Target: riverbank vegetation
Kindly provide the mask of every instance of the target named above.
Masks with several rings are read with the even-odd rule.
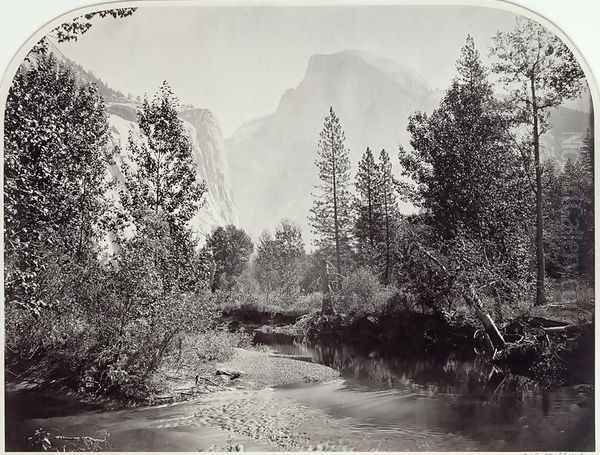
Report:
[[[487,351],[494,361],[530,365],[536,371],[566,368],[558,352],[567,357],[581,355],[580,346],[572,346],[574,330],[588,334],[593,320],[593,132],[591,128],[577,155],[561,162],[542,157],[540,138],[551,130],[553,108],[581,93],[585,84],[583,74],[572,54],[560,40],[529,20],[518,20],[514,31],[498,34],[493,41],[491,70],[485,67],[473,39],[468,36],[457,61],[455,78],[432,113],[417,112],[408,119],[410,146],[400,146],[397,165],[385,149],[376,154],[367,146],[353,177],[342,122],[332,106],[323,123],[315,161],[320,182],[313,193],[314,203],[309,216],[317,249],[306,254],[298,228],[285,219],[272,236],[266,231],[261,237],[257,254],[235,283],[241,298],[225,312],[257,323],[288,322],[304,313],[312,315],[277,333],[294,333],[314,339],[332,335],[345,339],[373,340],[388,346],[411,346],[419,350],[452,346]],[[399,200],[410,204],[418,210],[410,215],[400,213]],[[590,346],[585,354],[590,361]]]
[[[247,322],[288,324],[308,339],[330,335],[425,351],[438,347],[490,350],[492,354],[529,343],[537,349],[535,357],[550,366],[561,361],[555,347],[573,343],[572,334],[593,320],[593,130],[576,157],[563,164],[541,159],[539,140],[552,123],[550,108],[581,93],[584,75],[566,46],[539,26],[520,19],[514,32],[498,35],[493,51],[496,61],[491,72],[484,65],[470,36],[459,54],[456,76],[433,113],[416,113],[407,120],[411,146],[401,146],[398,153],[366,149],[353,175],[341,120],[332,106],[325,118],[315,157],[319,181],[309,219],[316,239],[314,251],[305,244],[300,228],[288,219],[268,229],[255,241],[239,226],[216,227],[205,239],[196,238],[188,224],[205,199],[207,188],[197,177],[188,135],[178,113],[178,101],[166,82],[138,106],[137,121],[139,136],[130,135],[123,155],[110,144],[106,108],[97,87],[82,80],[44,46],[35,48],[15,76],[7,98],[5,128],[5,263],[6,369],[9,378],[63,386],[87,396],[139,401],[157,392],[155,376],[163,368],[200,371],[204,365],[231,357],[234,347],[249,345],[248,336],[223,330],[223,318]],[[548,316],[555,306],[590,314],[583,322]],[[539,44],[536,66],[548,71],[522,70],[533,52],[528,44]],[[532,91],[513,90],[512,83],[527,79]],[[411,215],[400,212],[399,200],[417,208]],[[116,178],[106,169],[121,170]],[[117,165],[115,156],[128,157]]]
[[[106,108],[97,87],[80,79],[70,66],[57,58],[43,41],[30,54],[15,76],[7,98],[5,129],[5,258],[6,370],[9,380],[36,382],[46,387],[62,387],[89,397],[109,397],[126,401],[142,400],[158,390],[154,375],[163,367],[174,362],[187,363],[195,370],[199,363],[225,359],[233,354],[232,348],[244,343],[243,338],[220,330],[217,295],[211,292],[214,262],[201,248],[187,223],[203,203],[207,187],[197,179],[191,151],[191,141],[178,114],[178,101],[165,81],[153,97],[146,97],[139,107],[137,118],[138,136],[130,135],[126,146],[128,159],[120,163],[121,178],[113,179],[107,169],[115,169],[115,156],[119,156],[110,144]]]

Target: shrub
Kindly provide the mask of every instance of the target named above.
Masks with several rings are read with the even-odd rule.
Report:
[[[323,298],[322,292],[312,292],[306,295],[301,295],[297,298],[296,305],[296,309],[303,315],[307,314],[312,312],[321,310]]]
[[[177,359],[180,367],[182,363],[193,369],[199,369],[203,364],[214,361],[224,361],[230,359],[234,352],[234,348],[249,348],[252,344],[252,336],[242,328],[237,332],[230,332],[226,330],[209,330],[203,333],[189,334],[182,335],[179,340],[177,353],[174,349],[170,354],[170,360]]]
[[[386,308],[395,291],[392,287],[387,287],[381,284],[378,279],[369,268],[359,268],[344,279],[337,300],[341,310],[356,315],[382,313]]]

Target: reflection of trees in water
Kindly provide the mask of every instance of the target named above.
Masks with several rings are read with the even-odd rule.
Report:
[[[345,399],[352,397],[350,406],[356,415],[378,418],[386,424],[432,429],[446,434],[459,434],[480,442],[482,450],[556,450],[593,447],[593,430],[593,406],[581,409],[574,391],[564,389],[548,392],[532,379],[505,372],[479,357],[466,359],[455,355],[419,357],[400,355],[388,355],[372,352],[350,345],[307,345],[297,344],[284,349],[290,353],[311,356],[313,361],[327,365],[340,371],[345,379],[341,392],[352,392],[352,395],[341,395],[340,407],[346,405]],[[578,439],[569,437],[570,433],[583,435]],[[374,393],[356,394],[356,392],[380,392]]]
[[[396,355],[388,356],[366,351],[350,345],[319,345],[309,346],[298,344],[288,348],[295,354],[310,355],[313,360],[339,370],[345,379],[342,392],[376,392],[389,390],[393,392],[358,395],[341,395],[346,398],[351,397],[351,407],[357,415],[373,413],[387,423],[394,424],[400,420],[419,429],[421,425],[449,434],[456,433],[481,442],[486,450],[556,450],[562,447],[572,450],[576,447],[588,447],[585,439],[572,441],[564,435],[579,434],[578,426],[593,423],[593,419],[586,412],[593,413],[593,406],[584,409],[579,406],[574,391],[563,390],[548,392],[531,379],[502,371],[482,358],[466,359],[453,355],[420,358]],[[592,435],[588,439],[593,442],[593,426],[586,432]]]
[[[518,412],[525,401],[539,397],[541,389],[536,382],[524,377],[504,372],[480,358],[464,360],[451,355],[423,358],[405,357],[390,357],[380,356],[376,353],[365,354],[348,345],[311,345],[314,360],[339,370],[347,381],[347,387],[354,389],[397,388],[427,396],[445,395],[449,399],[458,403],[471,403],[476,406],[487,405],[491,407],[499,407]]]

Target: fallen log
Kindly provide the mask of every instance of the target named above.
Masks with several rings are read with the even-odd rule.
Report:
[[[447,277],[451,277],[457,284],[460,283],[460,291],[467,305],[473,310],[483,326],[495,350],[502,350],[506,347],[506,342],[492,318],[485,310],[475,288],[472,283],[465,284],[463,279],[458,275],[450,273],[445,265],[416,241],[417,247],[433,262],[436,264]]]
[[[195,378],[195,382],[197,386],[200,379],[213,385],[218,387],[222,387],[221,385],[216,383],[209,379],[205,377],[197,375]]]
[[[482,324],[495,350],[501,350],[505,349],[507,343],[490,315],[484,310],[483,305],[472,284],[468,285],[468,292],[464,292],[463,296],[466,302],[475,312],[478,318]]]
[[[570,324],[562,326],[546,327],[542,327],[542,331],[549,333],[554,333],[565,332],[573,330],[578,328],[578,326],[573,324]]]
[[[239,378],[242,374],[242,372],[233,370],[219,369],[216,371],[216,375],[225,375],[229,377],[233,380]]]
[[[77,441],[86,440],[94,442],[100,442],[98,443],[106,442],[106,440],[104,439],[99,439],[86,436],[82,436],[78,437],[74,436],[63,436],[59,435],[52,437],[55,439],[62,440]]]
[[[496,363],[500,364],[521,365],[528,365],[534,362],[540,356],[540,345],[532,341],[526,341],[519,343],[507,343],[503,350],[497,350],[492,357],[492,360]]]

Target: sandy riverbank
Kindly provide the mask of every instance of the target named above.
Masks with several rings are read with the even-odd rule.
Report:
[[[329,367],[320,364],[307,362],[280,356],[276,356],[268,352],[263,352],[241,349],[236,349],[234,355],[230,360],[217,364],[217,369],[224,370],[238,371],[242,373],[239,379],[235,380],[249,388],[253,389],[276,386],[303,383],[316,383],[334,379],[339,377],[339,372]]]
[[[319,383],[338,378],[339,372],[329,367],[318,364],[294,359],[268,352],[236,348],[232,357],[226,361],[206,365],[201,371],[188,370],[184,372],[162,371],[155,376],[161,392],[150,397],[146,404],[161,404],[185,401],[207,393],[228,390],[259,390],[265,388],[292,384]],[[233,378],[227,375],[218,374],[219,371],[239,373],[239,377]]]

